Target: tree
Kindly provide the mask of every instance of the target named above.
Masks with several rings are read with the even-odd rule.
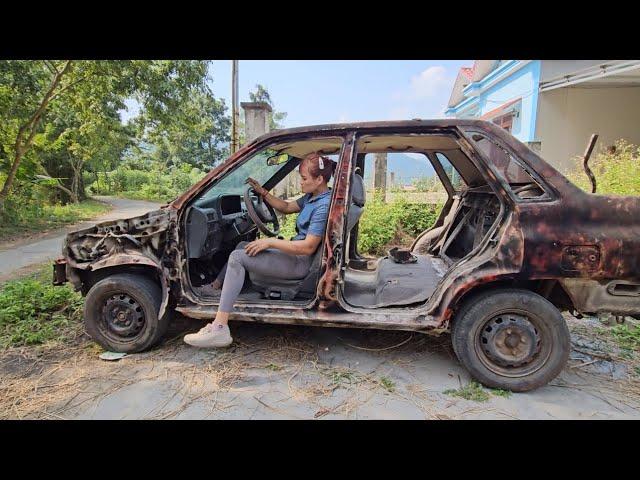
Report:
[[[170,118],[166,118],[159,122],[151,122],[147,119],[140,119],[145,123],[152,126],[144,130],[142,137],[143,143],[154,146],[148,153],[148,158],[166,167],[178,166],[185,163],[203,169],[209,169],[228,156],[228,148],[226,144],[230,139],[229,135],[230,119],[226,114],[226,107],[223,100],[215,98],[209,88],[205,87],[201,89],[194,89],[186,100],[175,108]],[[141,148],[137,154],[143,153]]]
[[[0,61],[0,172],[7,172],[0,194],[0,213],[24,162],[28,162],[22,170],[25,177],[33,177],[36,172],[53,186],[67,194],[70,199],[76,200],[83,195],[82,172],[86,165],[96,166],[111,156],[120,156],[133,142],[158,141],[158,150],[178,144],[178,157],[192,158],[195,149],[197,162],[204,163],[220,156],[219,141],[224,141],[226,129],[224,104],[214,98],[206,83],[208,61],[67,61]],[[134,123],[125,127],[121,126],[118,113],[127,98],[134,98],[140,103],[142,111]]]
[[[41,120],[44,115],[51,100],[62,91],[70,87],[71,83],[63,84],[62,80],[71,70],[72,62],[68,60],[64,62],[41,62],[49,71],[48,75],[42,66],[24,61],[11,61],[6,63],[0,71],[2,83],[3,105],[3,114],[9,112],[15,116],[9,119],[12,124],[9,128],[17,129],[14,140],[13,132],[4,138],[12,138],[12,147],[2,149],[11,157],[6,180],[0,192],[0,211],[4,210],[4,202],[11,189],[22,159],[31,146],[40,126]],[[10,104],[8,97],[14,97],[14,101]],[[24,91],[19,91],[26,86]]]

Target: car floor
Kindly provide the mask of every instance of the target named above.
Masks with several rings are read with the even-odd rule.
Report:
[[[428,255],[416,255],[417,259],[415,263],[400,264],[387,257],[383,257],[379,259],[375,268],[371,270],[360,270],[349,268],[345,271],[344,298],[350,305],[358,307],[375,308],[416,304],[424,302],[432,295],[446,270],[444,262],[438,258]]]

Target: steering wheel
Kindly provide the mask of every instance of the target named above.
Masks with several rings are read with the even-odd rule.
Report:
[[[544,192],[540,186],[536,183],[534,181],[523,186],[517,188],[513,190],[513,193],[517,195],[524,192],[532,190],[540,190],[542,195]]]
[[[262,197],[256,194],[254,189],[249,185],[244,192],[244,200],[249,216],[259,230],[268,236],[275,237],[279,235],[279,224],[277,216],[273,207],[266,202],[263,202]],[[273,230],[269,229],[264,223],[273,223]],[[257,196],[257,199],[253,198]]]

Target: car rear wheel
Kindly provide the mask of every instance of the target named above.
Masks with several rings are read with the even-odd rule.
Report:
[[[546,299],[530,291],[517,289],[505,289],[499,291],[487,292],[477,295],[466,302],[455,317],[451,331],[454,350],[460,361],[476,380],[489,387],[521,392],[541,387],[557,376],[566,364],[570,350],[570,336],[567,325],[558,309]]]
[[[128,353],[140,352],[149,349],[158,343],[165,334],[169,324],[169,313],[159,320],[158,315],[161,299],[161,289],[154,281],[141,275],[125,274],[115,274],[101,280],[91,287],[85,299],[84,314],[85,330],[96,342],[109,351]]]

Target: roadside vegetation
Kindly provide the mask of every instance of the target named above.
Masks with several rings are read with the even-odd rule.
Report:
[[[171,167],[164,172],[160,171],[149,171],[134,169],[126,167],[110,172],[100,172],[96,175],[97,179],[90,183],[87,190],[90,194],[107,195],[112,195],[125,198],[165,202],[169,202],[176,198],[205,176],[206,172],[197,167],[186,164]]]
[[[589,165],[596,178],[597,194],[630,195],[640,195],[640,147],[621,139],[606,151],[598,154],[589,161]],[[591,184],[583,168],[581,158],[576,158],[574,167],[568,174],[569,179],[585,191],[591,192]]]
[[[51,267],[48,263],[36,272],[20,279],[9,281],[0,286],[0,349],[15,347],[61,343],[75,337],[82,332],[82,297],[68,284],[57,287],[51,283]]]
[[[32,233],[44,231],[60,227],[67,224],[94,218],[110,210],[110,205],[89,198],[78,203],[69,203],[65,205],[58,203],[49,203],[46,199],[46,192],[42,192],[42,187],[34,186],[31,191],[22,195],[19,199],[20,205],[14,204],[18,199],[11,198],[8,202],[8,207],[0,227],[0,241],[8,241]]]
[[[214,73],[211,61],[129,60],[124,61],[74,60],[7,60],[0,63],[0,236],[17,235],[85,218],[84,213],[101,213],[94,202],[82,203],[92,195],[101,194],[168,202],[178,196],[226,158],[229,153],[230,115],[223,99],[214,93]],[[271,129],[278,128],[287,113],[275,111],[268,90],[257,84],[255,90],[249,94],[252,101],[265,101],[272,106]]]
[[[422,203],[414,200],[415,194],[396,191],[388,202],[380,195],[374,195],[369,191],[366,206],[359,223],[358,238],[358,250],[361,254],[376,257],[386,255],[389,249],[396,247],[408,248],[418,234],[429,228],[435,223],[442,208],[441,204]],[[281,237],[288,239],[295,235],[295,215],[287,215],[281,227]]]

